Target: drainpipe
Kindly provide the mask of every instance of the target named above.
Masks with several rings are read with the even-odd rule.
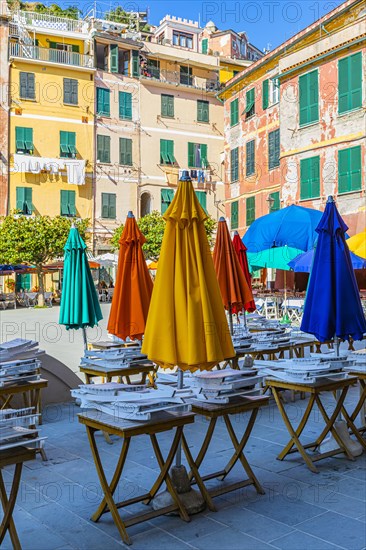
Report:
[[[97,169],[97,153],[96,146],[97,124],[97,117],[95,100],[95,96],[96,86],[95,79],[96,73],[93,73],[93,87],[94,93],[93,95],[94,103],[92,107],[93,118],[94,122],[93,127],[93,160],[92,167],[93,165],[92,184],[92,204],[93,202],[92,211],[92,246],[93,256],[95,256],[96,238],[95,232],[96,228],[96,197],[97,175],[96,171]],[[93,55],[95,49],[93,46]],[[92,46],[95,44],[92,42]]]
[[[141,133],[142,135],[141,128],[141,82],[142,81],[138,80],[138,111],[139,121],[137,126],[138,132],[138,160],[137,181],[136,214],[137,219],[139,219],[141,214],[140,209],[140,193],[142,181],[142,176],[141,178],[142,170],[142,165],[141,142]]]

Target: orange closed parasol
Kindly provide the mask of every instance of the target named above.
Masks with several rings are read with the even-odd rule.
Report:
[[[229,311],[230,317],[231,331],[232,333],[232,320],[231,315],[234,308],[236,312],[244,309],[250,312],[255,310],[255,306],[251,289],[247,282],[237,254],[234,248],[225,219],[221,217],[218,224],[218,228],[213,257],[214,264],[218,280],[224,307]]]
[[[137,225],[134,215],[129,212],[123,232],[119,241],[120,247],[116,281],[108,324],[108,332],[122,339],[129,337],[133,339],[141,339],[144,333],[153,287],[153,283],[144,258],[142,247],[146,240]]]

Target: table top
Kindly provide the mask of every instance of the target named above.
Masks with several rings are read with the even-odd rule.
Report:
[[[3,386],[5,387],[0,387],[0,395],[6,395],[10,394],[23,393],[27,391],[30,391],[44,388],[48,386],[48,381],[45,379],[41,379],[39,380],[27,381],[13,385]]]
[[[169,412],[161,411],[157,413],[153,420],[147,421],[141,421],[120,419],[113,415],[111,415],[95,410],[90,410],[86,412],[78,414],[79,422],[97,430],[107,431],[108,433],[118,435],[122,437],[146,434],[152,434],[170,430],[176,427],[193,423],[195,416],[193,412],[186,412],[182,413],[176,412]]]
[[[92,348],[95,349],[110,349],[117,348],[134,347],[138,347],[138,344],[133,342],[126,343],[124,342],[102,341],[97,341],[99,342],[91,343]]]
[[[233,398],[228,404],[215,404],[209,403],[195,399],[189,401],[192,406],[192,412],[203,415],[213,417],[221,416],[227,414],[235,414],[248,411],[268,405],[269,401],[269,397],[265,396],[245,396]]]
[[[271,378],[266,378],[265,382],[268,387],[272,387],[282,389],[286,389],[306,392],[309,393],[319,393],[323,391],[332,391],[346,387],[351,385],[357,382],[357,377],[349,377],[347,378],[341,378],[335,379],[325,378],[315,383],[293,382],[288,382]]]
[[[22,446],[19,447],[16,447],[4,450],[0,450],[0,468],[10,465],[16,464],[35,459],[36,455],[36,448],[29,448]]]
[[[148,361],[142,361],[127,367],[115,368],[108,368],[100,367],[92,365],[84,365],[80,366],[80,372],[88,374],[94,374],[97,376],[127,376],[142,373],[148,373],[152,371],[156,368],[152,362]]]

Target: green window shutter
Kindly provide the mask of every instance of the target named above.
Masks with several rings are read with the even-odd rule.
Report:
[[[60,190],[61,215],[64,216],[76,216],[76,212],[75,199],[76,194],[75,191]]]
[[[34,73],[20,72],[20,97],[23,99],[28,99],[35,100],[35,77]]]
[[[306,159],[302,159],[300,162],[300,199],[304,200],[314,198],[318,198],[320,195],[320,158],[321,157],[317,156]]]
[[[131,120],[132,118],[132,94],[127,92],[119,92],[119,115],[120,119],[125,120]]]
[[[110,44],[109,48],[110,56],[110,72],[114,73],[118,73],[118,44]]]
[[[168,117],[174,117],[174,96],[165,94],[161,94],[161,116]]]
[[[358,108],[362,106],[362,52],[359,52],[338,61],[338,112],[341,113]]]
[[[109,199],[108,218],[111,219],[116,219],[116,194],[109,194]]]
[[[174,141],[172,140],[167,140],[161,139],[160,142],[160,163],[163,164],[175,164],[176,162],[174,155]]]
[[[101,217],[104,218],[108,218],[109,210],[109,200],[108,193],[102,193],[101,196],[102,201]]]
[[[21,211],[23,212],[24,211],[25,197],[25,188],[23,187],[17,187],[16,190],[16,209]]]
[[[195,148],[195,144],[193,143],[188,142],[188,166],[191,167],[195,167],[195,153],[194,155]]]
[[[351,148],[343,149],[338,152],[338,193],[344,193],[360,190],[362,182],[361,169],[361,146],[357,146]]]
[[[207,197],[206,192],[202,191],[196,191],[196,194],[199,202],[203,209],[207,212]]]
[[[203,168],[207,169],[208,167],[208,161],[207,152],[208,148],[207,144],[201,144],[200,147],[201,163],[201,167],[199,168]]]
[[[244,111],[246,114],[247,119],[255,114],[255,90],[253,87],[252,89],[247,91],[246,94],[246,107]]]
[[[270,170],[280,165],[280,130],[278,129],[268,134],[268,164]]]
[[[239,178],[239,159],[238,155],[239,149],[238,147],[232,150],[231,151],[231,182],[236,182]]]
[[[246,176],[249,176],[255,173],[255,151],[254,146],[255,142],[256,141],[252,140],[246,143]]]
[[[174,197],[174,191],[171,189],[161,189],[161,212],[163,215],[170,205]]]
[[[209,122],[209,102],[204,100],[197,100],[197,121],[202,122]]]
[[[75,79],[64,78],[63,80],[64,84],[64,96],[63,101],[68,104],[77,105],[78,103],[78,81]]]
[[[31,128],[20,127],[16,127],[15,137],[16,143],[16,153],[20,152],[26,154],[33,153],[34,148],[33,141],[33,129]]]
[[[109,163],[111,162],[110,157],[110,136],[98,135],[97,136],[97,160],[98,160],[102,163]]]
[[[75,199],[76,195],[75,191],[70,191],[68,192],[69,196],[69,207],[70,215],[72,216],[76,216],[76,210]]]
[[[233,100],[230,105],[230,124],[231,126],[235,126],[239,121],[239,102],[238,98],[234,100]]]
[[[72,52],[77,53],[79,53],[79,45],[74,45],[73,43],[72,48]]]
[[[33,207],[32,204],[32,188],[24,187],[16,187],[16,209],[21,211],[24,214],[28,214],[28,215],[32,214]]]
[[[77,152],[76,147],[76,133],[74,132],[60,131],[60,156],[66,158],[64,157],[74,158]]]
[[[134,77],[138,77],[140,76],[139,57],[139,53],[137,50],[133,50],[131,51],[132,57],[132,76]]]
[[[253,222],[255,219],[255,197],[248,197],[246,200],[246,226],[250,226]]]
[[[120,138],[119,142],[120,146],[120,165],[123,165],[132,166],[132,139],[124,138]]]
[[[266,110],[268,108],[269,104],[269,80],[267,79],[263,81],[262,86],[262,106],[263,110]]]
[[[201,49],[203,54],[207,54],[208,50],[208,39],[206,38],[204,39],[202,39],[201,44]]]
[[[31,128],[24,128],[25,146],[26,152],[28,153],[33,152],[34,147],[33,144],[33,129]]]
[[[299,114],[300,126],[316,122],[319,118],[319,101],[318,78],[318,69],[299,77]]]
[[[20,72],[19,76],[20,82],[20,97],[22,98],[26,98],[27,96],[27,73],[24,72]]]
[[[103,88],[97,88],[97,114],[109,117],[110,115],[110,90]]]
[[[239,205],[238,201],[235,201],[231,203],[231,229],[233,230],[238,228],[239,224],[239,216],[238,205]]]
[[[273,193],[272,193],[268,196],[274,201],[272,205],[270,207],[270,212],[272,212],[276,211],[280,209],[280,192],[275,192]]]

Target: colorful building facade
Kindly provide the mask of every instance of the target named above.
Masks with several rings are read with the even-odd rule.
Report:
[[[365,160],[366,50],[365,45],[366,5],[365,0],[349,0],[266,55],[229,82],[220,97],[225,100],[226,215],[231,221],[231,228],[244,232],[254,219],[272,210],[294,204],[323,210],[328,196],[334,195],[340,211],[350,228],[350,235],[365,228],[366,219],[365,204]]]

